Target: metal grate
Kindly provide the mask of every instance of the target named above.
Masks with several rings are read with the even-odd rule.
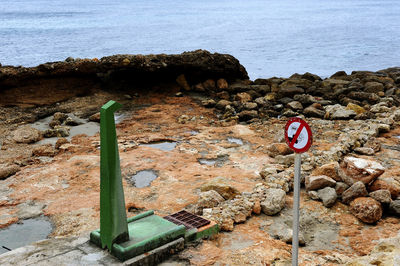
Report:
[[[184,210],[183,210],[165,217],[163,218],[178,225],[183,225],[188,229],[195,228],[199,228],[210,223],[210,221],[203,218],[194,214],[188,212]]]

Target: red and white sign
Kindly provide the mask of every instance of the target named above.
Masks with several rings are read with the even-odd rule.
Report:
[[[311,147],[312,143],[312,134],[311,130],[309,126],[305,121],[300,118],[294,117],[296,118],[290,118],[285,127],[285,139],[288,145],[294,152],[299,153],[303,153],[307,151]]]

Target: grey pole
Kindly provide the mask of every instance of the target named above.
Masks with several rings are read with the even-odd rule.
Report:
[[[294,172],[294,190],[293,213],[293,225],[292,248],[292,266],[298,266],[298,250],[299,242],[298,238],[299,232],[299,218],[300,196],[300,183],[301,161],[301,153],[296,153],[295,157]]]

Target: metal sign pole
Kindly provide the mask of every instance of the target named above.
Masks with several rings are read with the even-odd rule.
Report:
[[[301,161],[301,153],[296,153],[295,157],[294,174],[294,190],[293,213],[293,225],[292,248],[292,266],[298,266],[298,251],[299,241],[298,237],[299,233],[299,218],[300,196],[300,183]]]

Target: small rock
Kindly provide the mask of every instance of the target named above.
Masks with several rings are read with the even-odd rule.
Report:
[[[288,103],[287,106],[289,108],[296,111],[303,110],[303,105],[298,101],[292,101]]]
[[[99,124],[100,120],[100,113],[99,112],[92,115],[89,117],[89,121],[96,122],[98,122]]]
[[[351,202],[350,206],[350,210],[352,214],[365,223],[374,223],[381,219],[382,215],[382,207],[380,203],[374,199],[369,197],[358,197]]]
[[[285,198],[286,194],[284,190],[280,189],[277,189],[271,188],[266,190],[265,199],[261,204],[262,212],[267,215],[274,215],[278,213],[284,208],[285,204]]]
[[[329,119],[335,120],[339,120],[344,119],[342,120],[350,119],[356,116],[357,115],[355,111],[346,109],[342,106],[338,104],[334,105],[330,105],[325,107],[326,112],[325,117]]]
[[[66,118],[67,120],[68,115],[64,113],[59,112],[55,112],[57,113],[54,113],[53,118],[53,120],[56,120],[61,122],[61,123],[65,121]]]
[[[209,182],[201,186],[200,190],[203,191],[215,190],[218,193],[225,199],[233,199],[236,195],[240,194],[240,192],[229,184],[228,180],[222,177],[217,177],[215,178]]]
[[[177,122],[178,120],[178,123],[183,124],[187,123],[190,119],[191,118],[187,115],[182,115],[178,118]]]
[[[281,96],[285,97],[285,96],[289,97],[293,96],[297,94],[304,94],[304,89],[296,86],[293,86],[289,87],[281,87],[278,92]]]
[[[246,102],[244,103],[243,104],[243,108],[247,110],[252,110],[257,108],[258,107],[256,103],[252,102]]]
[[[69,141],[65,138],[60,138],[56,141],[55,145],[55,149],[59,149],[63,144],[69,143]]]
[[[318,200],[320,199],[317,191],[313,190],[309,191],[307,193],[309,197],[313,200]]]
[[[394,200],[393,202],[392,200],[389,206],[389,208],[390,212],[398,216],[400,216],[400,200]]]
[[[220,226],[222,231],[226,231],[228,232],[233,231],[234,227],[234,223],[233,219],[225,219]]]
[[[20,167],[17,165],[6,165],[2,164],[4,165],[0,165],[0,180],[6,179],[7,178],[12,175],[13,175],[19,171],[20,171]]]
[[[53,129],[56,131],[56,136],[59,137],[68,137],[69,135],[69,128],[67,127],[61,126],[57,126]]]
[[[356,198],[360,197],[364,197],[368,195],[368,193],[365,186],[363,182],[359,181],[357,182],[356,182],[346,190],[342,193],[342,199],[343,203],[348,204],[353,200]]]
[[[236,94],[234,99],[236,100],[234,101],[238,101],[242,103],[249,102],[253,99],[252,98],[251,95],[245,92],[240,93]]]
[[[385,204],[389,204],[391,201],[391,194],[389,190],[378,190],[376,191],[368,193],[370,194],[368,195],[381,203]]]
[[[215,107],[218,109],[223,110],[224,110],[227,105],[231,105],[232,103],[229,101],[225,100],[222,100],[218,101],[218,102]]]
[[[211,99],[207,99],[209,100],[203,100],[202,103],[203,106],[209,108],[214,107],[216,104],[215,100]]]
[[[197,203],[197,206],[202,209],[207,208],[212,208],[218,206],[220,203],[225,201],[225,200],[219,193],[214,190],[208,190],[210,191],[201,192],[199,196],[199,199]]]
[[[254,203],[253,209],[252,212],[258,215],[259,214],[261,213],[261,205],[259,200],[256,200]]]
[[[308,116],[309,117],[323,118],[325,115],[325,111],[323,110],[318,109],[312,106],[309,106],[303,110],[304,115]]]
[[[205,89],[202,83],[199,83],[194,86],[194,90],[198,92],[204,92],[205,90]]]
[[[290,154],[288,155],[279,155],[275,156],[275,160],[278,164],[282,164],[288,166],[292,165],[294,162],[294,160],[295,154]]]
[[[396,199],[400,194],[400,183],[396,180],[395,179],[390,177],[388,178],[378,177],[378,179],[373,182],[369,187],[369,190],[373,192],[374,191],[380,190],[384,189],[389,191],[391,194],[392,199]]]
[[[338,173],[339,167],[339,163],[337,162],[333,162],[331,163],[325,164],[319,167],[312,171],[311,175],[315,176],[322,175],[327,176],[339,182],[341,181],[341,179]]]
[[[337,198],[337,194],[334,188],[330,187],[325,187],[325,188],[318,190],[318,196],[322,201],[324,206],[328,208],[332,207],[335,203]]]
[[[228,88],[228,84],[226,80],[221,78],[222,79],[218,79],[217,82],[217,88],[221,90],[224,90]]]
[[[209,79],[204,82],[202,84],[205,90],[210,91],[215,91],[216,87],[215,81],[211,79]]]
[[[377,93],[382,92],[384,91],[384,87],[381,83],[377,82],[366,82],[364,86],[365,86],[365,92],[373,93]]]
[[[267,153],[270,157],[274,158],[278,155],[285,155],[292,154],[293,152],[288,146],[286,143],[275,143],[268,145],[266,148]]]
[[[364,108],[356,104],[352,103],[348,103],[346,107],[347,110],[353,110],[357,115],[365,113],[367,111]]]
[[[308,175],[305,179],[305,184],[306,190],[317,190],[322,188],[335,186],[336,182],[335,180],[327,176],[323,175],[316,176],[312,176]]]
[[[81,124],[81,123],[77,121],[70,117],[67,117],[65,121],[65,125],[72,126],[77,126],[77,125]]]
[[[358,147],[354,149],[355,152],[362,155],[366,155],[370,156],[375,154],[374,150],[372,148],[366,147]]]
[[[175,95],[175,97],[183,97],[183,93],[181,92],[177,92]]]
[[[335,186],[335,190],[337,195],[340,196],[341,196],[343,192],[349,188],[349,186],[345,183],[341,182],[337,182]]]
[[[13,134],[12,138],[15,142],[20,143],[33,143],[41,139],[41,133],[40,131],[27,125],[25,126],[20,127],[13,132]]]
[[[240,121],[247,121],[258,117],[258,112],[255,110],[247,110],[243,111],[238,114]]]

